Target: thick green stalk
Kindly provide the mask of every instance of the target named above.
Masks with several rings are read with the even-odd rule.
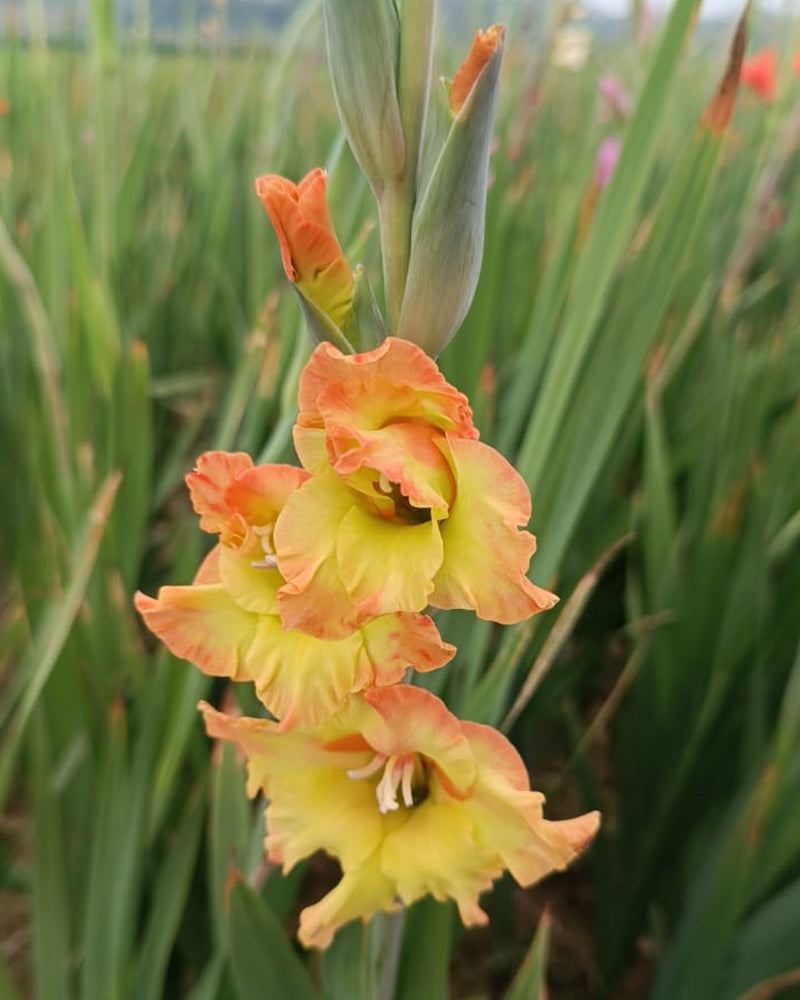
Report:
[[[435,3],[430,0],[403,0],[400,13],[400,45],[397,88],[405,151],[403,170],[399,177],[386,183],[379,200],[382,251],[388,332],[391,336],[396,333],[401,309],[409,262],[412,220],[416,198],[417,172],[430,86],[435,15]]]
[[[375,1000],[394,1000],[405,920],[405,908],[392,913],[381,912],[376,914],[371,921],[368,928],[368,940],[367,959],[369,964],[368,973],[370,985],[370,996]]]

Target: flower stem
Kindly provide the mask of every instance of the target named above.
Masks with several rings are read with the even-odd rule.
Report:
[[[405,909],[401,909],[393,913],[379,912],[371,920],[368,929],[368,954],[370,990],[369,994],[372,1000],[394,1000],[404,927]]]
[[[400,15],[400,45],[397,88],[404,142],[405,157],[402,175],[387,182],[381,193],[379,204],[388,333],[393,336],[397,331],[409,262],[412,220],[416,196],[417,172],[430,86],[435,15],[435,2],[431,0],[402,0]]]

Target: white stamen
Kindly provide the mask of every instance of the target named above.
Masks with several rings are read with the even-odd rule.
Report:
[[[412,780],[414,768],[414,760],[413,756],[408,756],[403,765],[402,772],[402,795],[404,804],[409,808],[414,805],[412,790]]]
[[[352,779],[362,779],[370,776],[378,771],[385,763],[387,759],[385,755],[380,754],[376,754],[374,758],[366,765],[360,769],[348,770],[347,775]]]
[[[389,496],[392,492],[392,484],[384,474],[380,473],[378,484],[380,491]]]
[[[384,814],[390,811],[394,811],[399,808],[399,804],[397,800],[397,790],[399,775],[395,776],[397,760],[393,756],[387,763],[385,771],[383,776],[376,788],[376,793],[380,812]]]
[[[266,555],[263,560],[250,562],[251,567],[255,569],[271,569],[277,567],[277,562],[275,557],[270,555]]]
[[[400,805],[398,801],[398,790],[402,791],[402,800],[404,805],[410,809],[414,805],[412,785],[415,760],[414,753],[388,757],[377,752],[372,760],[362,768],[347,771],[348,777],[358,779],[370,777],[384,767],[384,772],[375,789],[379,810],[383,814],[398,810]]]

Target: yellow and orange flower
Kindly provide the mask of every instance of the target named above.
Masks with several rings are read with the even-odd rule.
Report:
[[[310,476],[303,470],[283,465],[255,466],[248,455],[211,452],[199,457],[196,471],[186,477],[201,529],[220,536],[220,544],[209,554],[191,586],[163,586],[155,600],[139,592],[134,601],[146,624],[175,655],[188,659],[208,674],[255,682],[257,695],[270,712],[281,720],[281,729],[311,724],[332,714],[350,693],[374,685],[385,685],[399,682],[409,665],[424,672],[443,666],[454,654],[454,647],[443,643],[431,619],[419,614],[390,614],[350,628],[339,641],[326,641],[283,626],[278,611],[278,592],[284,581],[275,563],[273,536],[275,521],[287,500]]]
[[[266,175],[255,180],[256,191],[266,210],[278,239],[285,273],[305,298],[331,319],[336,326],[342,327],[351,310],[354,292],[354,278],[334,232],[326,203],[326,173],[320,168],[315,168],[297,184],[277,175]]]
[[[740,81],[765,101],[771,101],[775,96],[777,81],[777,63],[778,55],[775,48],[766,48],[750,58],[743,61],[740,72]]]
[[[552,606],[557,599],[525,578],[536,539],[522,528],[531,516],[530,496],[524,481],[498,452],[478,440],[467,398],[446,381],[432,360],[413,343],[391,338],[371,352],[347,356],[325,342],[315,350],[299,381],[299,414],[293,439],[302,464],[312,474],[288,499],[275,525],[274,544],[278,567],[286,582],[278,595],[283,623],[321,637],[340,635],[354,623],[395,611],[420,612],[429,604],[440,609],[471,608],[482,618],[508,625]]]
[[[488,726],[460,721],[431,693],[404,684],[354,695],[334,717],[315,727],[281,733],[271,721],[226,716],[201,702],[209,735],[237,742],[248,758],[248,792],[252,797],[262,790],[269,800],[266,814],[268,858],[288,871],[300,860],[321,849],[339,860],[343,878],[327,896],[301,913],[299,935],[303,945],[325,948],[339,927],[357,917],[367,921],[378,910],[392,911],[429,893],[439,900],[454,898],[465,925],[486,923],[477,899],[506,868],[523,887],[567,866],[593,838],[601,819],[596,811],[560,823],[544,820],[542,793],[531,791],[523,762],[506,738]]]

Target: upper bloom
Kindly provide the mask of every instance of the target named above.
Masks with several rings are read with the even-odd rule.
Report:
[[[255,466],[247,454],[214,452],[203,454],[187,481],[201,528],[220,537],[220,543],[208,556],[191,586],[162,586],[156,599],[137,593],[135,603],[148,626],[175,655],[188,659],[208,674],[254,681],[259,699],[281,722],[281,729],[312,723],[333,713],[350,693],[371,686],[398,683],[410,665],[423,672],[440,667],[452,657],[455,648],[442,642],[432,620],[420,614],[390,614],[350,628],[339,641],[326,641],[283,626],[278,611],[278,592],[284,581],[275,563],[273,532],[277,516],[293,492],[309,479],[308,472],[286,465]]]
[[[752,90],[761,98],[768,101],[773,99],[776,89],[777,50],[773,48],[766,48],[750,58],[743,61],[740,73],[740,81]]]
[[[277,175],[265,175],[256,180],[255,187],[278,237],[284,269],[289,280],[295,283],[302,296],[329,317],[340,328],[351,310],[354,291],[354,278],[333,230],[326,202],[326,173],[320,168],[315,168],[297,184]]]
[[[277,564],[286,582],[278,595],[284,624],[318,635],[334,635],[338,626],[394,611],[422,611],[428,604],[442,609],[471,608],[482,618],[506,624],[516,622],[553,605],[557,599],[525,578],[536,539],[523,529],[531,515],[530,495],[523,480],[498,452],[478,440],[467,398],[446,381],[432,360],[412,343],[390,338],[372,352],[347,356],[326,342],[318,346],[301,376],[295,445],[303,465],[312,475],[287,500],[275,526],[274,541]]]
[[[268,858],[289,871],[298,861],[321,849],[339,860],[343,878],[329,894],[300,914],[299,938],[305,946],[327,947],[338,927],[355,918],[369,919],[377,910],[394,910],[430,893],[437,899],[454,898],[465,925],[487,922],[477,899],[506,868],[523,887],[570,863],[595,835],[600,821],[597,811],[556,823],[544,819],[542,793],[530,791],[525,765],[509,742],[491,727],[457,720],[436,697],[423,689],[400,685],[353,696],[336,716],[317,726],[283,734],[267,720],[229,717],[201,703],[209,735],[236,741],[248,758],[248,792],[252,797],[261,790],[270,801],[266,812]]]

